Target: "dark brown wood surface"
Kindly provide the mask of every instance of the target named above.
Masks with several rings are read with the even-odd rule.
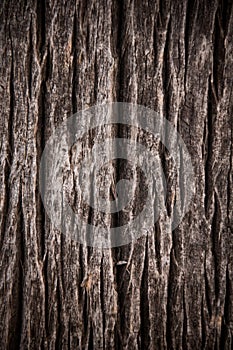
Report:
[[[159,349],[231,349],[233,345],[233,243],[232,140],[233,116],[233,0],[174,0],[168,1],[110,0],[30,1],[2,0],[0,6],[0,202],[0,349]],[[55,229],[44,210],[39,191],[39,167],[41,155],[47,140],[56,126],[77,111],[98,104],[113,101],[129,102],[146,106],[160,113],[174,125],[182,136],[191,155],[195,173],[194,195],[188,212],[180,225],[168,235],[163,232],[163,220],[158,221],[151,232],[126,246],[103,250],[84,246]],[[170,171],[168,155],[164,153],[164,166],[171,185],[168,201],[168,217],[172,210],[174,194],[173,175]],[[127,261],[127,265],[116,265],[120,261]],[[167,264],[162,263],[167,256]]]

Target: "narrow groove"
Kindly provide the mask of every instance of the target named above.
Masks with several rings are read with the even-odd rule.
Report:
[[[82,281],[84,280],[84,275],[83,262],[84,260],[83,247],[80,243],[79,246],[79,255],[78,253],[79,261],[79,271],[78,275],[79,277],[78,292],[79,296],[79,300],[82,301],[83,297],[83,288],[81,286]]]
[[[116,50],[118,57],[117,83],[117,90],[116,94],[117,102],[124,102],[124,92],[125,72],[124,65],[125,67],[124,58],[124,54],[123,49],[125,24],[125,20],[124,1],[120,0],[116,1],[117,21],[117,26],[118,24],[117,31],[116,46]],[[121,159],[117,159],[116,162],[115,179],[116,177],[116,185],[120,179],[122,174],[124,174],[124,165],[121,161]],[[121,224],[121,220],[120,213],[116,212],[112,219],[115,227],[120,226]],[[119,124],[116,128],[116,137],[119,138],[124,137],[124,127]]]
[[[213,102],[211,84],[211,77],[209,76],[208,97],[207,121],[207,134],[206,141],[207,139],[206,149],[206,153],[207,155],[205,165],[205,198],[204,202],[205,210],[205,214],[208,219],[209,215],[209,202],[212,190],[212,154],[213,132],[213,107],[214,109]]]
[[[163,181],[163,191],[166,193],[168,185],[169,176],[167,169],[166,159],[167,155],[167,150],[163,143],[161,141],[159,144],[159,154],[162,170],[165,177],[165,181]],[[164,203],[166,206],[167,200],[167,196],[164,196]],[[169,216],[169,211],[168,214]]]
[[[126,271],[126,267],[123,265],[117,267],[116,278],[116,288],[118,296],[118,305],[119,309],[118,322],[118,335],[122,333],[122,330],[124,330],[125,324],[124,312],[125,312],[124,302],[125,298],[124,292],[127,290],[127,280],[124,278],[122,277],[126,276],[125,271]]]
[[[168,279],[167,292],[167,297],[166,314],[167,318],[166,323],[166,335],[167,347],[168,349],[172,349],[172,344],[171,339],[173,339],[172,330],[172,310],[171,305],[173,290],[172,291],[173,281],[173,275],[174,269],[172,260],[173,260],[172,256],[173,252],[173,248],[171,248],[170,257],[170,262]]]
[[[24,239],[24,229],[25,231],[24,224],[23,208],[22,197],[22,184],[20,188],[18,204],[18,213],[17,218],[18,216],[17,231],[17,244],[18,264],[18,268],[17,280],[15,284],[14,292],[14,299],[13,303],[15,303],[15,313],[16,311],[15,320],[15,329],[10,341],[10,349],[18,349],[18,347],[21,343],[21,337],[23,333],[23,328],[22,330],[24,313],[23,314],[24,285],[24,263],[25,259],[24,244],[25,244]],[[14,329],[12,326],[12,330]]]
[[[97,103],[98,101],[98,87],[99,83],[98,78],[98,65],[97,56],[97,52],[95,53],[94,70],[94,102]]]
[[[68,350],[71,350],[71,330],[70,319],[69,317],[68,328],[68,342],[67,347],[68,345]]]
[[[215,293],[216,299],[218,299],[220,291],[221,286],[220,281],[220,273],[221,253],[221,249],[219,241],[220,226],[221,218],[221,213],[218,196],[217,195],[215,191],[214,200],[215,198],[214,205],[214,212],[212,220],[211,230],[212,244],[212,251],[214,259],[215,271],[214,269],[215,279]]]
[[[202,349],[205,349],[206,343],[206,328],[204,310],[204,302],[202,297],[201,310],[201,326],[202,332],[201,330],[202,336],[201,335],[202,340]]]
[[[167,24],[166,32],[166,36],[164,49],[163,66],[162,70],[163,84],[163,96],[164,94],[163,110],[164,116],[167,120],[171,120],[170,111],[170,80],[172,75],[171,72],[170,62],[169,55],[170,49],[169,51],[170,46],[171,26],[171,15]],[[167,212],[168,217],[170,218],[172,214],[172,201],[173,191],[172,187],[173,179],[169,176],[170,170],[167,164],[167,162],[169,155],[167,150],[164,146],[160,151],[164,152],[162,158],[162,168],[163,166],[166,182],[166,189],[167,195],[165,200],[165,204]],[[167,139],[168,135],[167,132],[167,128],[164,129],[165,142],[168,143]]]
[[[180,149],[180,161],[179,178],[179,185],[180,195],[181,211],[183,214],[183,211],[185,203],[185,189],[184,168],[184,161],[185,163],[183,156],[183,152],[181,148]]]
[[[124,72],[123,51],[122,51],[124,36],[124,24],[125,20],[124,11],[124,2],[123,0],[120,0],[116,1],[116,9],[118,21],[117,20],[118,25],[117,32],[116,45],[116,49],[118,57],[118,69],[117,80],[118,84],[117,89],[117,94],[116,99],[117,97],[117,102],[124,102],[123,96],[124,88]]]
[[[47,47],[47,54],[45,64],[42,68],[42,80],[41,82],[38,100],[38,112],[37,131],[36,135],[37,157],[37,230],[40,234],[41,252],[41,258],[43,259],[45,255],[46,251],[46,244],[45,240],[46,234],[45,226],[46,222],[46,217],[44,208],[39,190],[39,175],[43,180],[45,177],[45,170],[42,166],[43,173],[39,173],[40,171],[40,162],[43,150],[44,150],[46,139],[45,135],[46,133],[46,102],[47,88],[46,84],[49,78],[50,70],[50,51]],[[37,45],[40,50],[40,55],[42,58],[45,47],[46,36],[45,35],[45,16],[46,18],[44,0],[42,2],[38,1],[37,14]]]
[[[47,338],[49,334],[49,323],[48,316],[49,304],[48,299],[49,301],[48,283],[48,255],[46,254],[43,264],[43,268],[42,270],[44,283],[45,293],[45,297],[44,295],[45,301],[45,321],[45,334]]]
[[[185,21],[184,43],[185,49],[185,59],[184,66],[185,64],[184,81],[184,86],[186,90],[187,72],[188,63],[189,55],[189,42],[191,30],[192,16],[193,11],[192,0],[187,0],[186,14]]]
[[[43,260],[46,250],[46,246],[45,239],[46,235],[45,228],[46,216],[39,189],[40,184],[39,183],[40,177],[41,175],[41,180],[45,178],[45,170],[43,166],[40,170],[40,162],[45,143],[44,130],[45,132],[45,104],[44,100],[45,92],[45,84],[42,83],[41,88],[39,93],[38,110],[37,132],[36,136],[37,158],[37,181],[36,188],[37,192],[36,196],[37,196],[36,202],[37,210],[37,232],[39,233],[41,249],[41,259]]]
[[[185,284],[183,287],[183,324],[182,341],[182,345],[183,349],[187,349],[188,348],[187,345],[187,316],[186,309],[185,292]]]
[[[105,350],[105,330],[106,326],[105,313],[105,305],[104,301],[105,297],[104,292],[104,279],[103,262],[103,256],[102,254],[100,269],[100,296],[101,308],[103,319],[103,347]]]
[[[65,235],[61,233],[60,236],[60,254],[59,252],[60,258],[59,257],[60,267],[60,276],[61,288],[63,293],[63,297],[65,298],[66,292],[66,288],[64,279],[65,279],[64,273],[65,269],[64,264],[65,266],[64,261],[65,251],[64,247],[65,241],[66,240]],[[62,225],[64,225],[64,216],[62,211]],[[64,207],[62,202],[62,208]],[[63,232],[64,232],[63,228],[62,231]]]
[[[158,64],[158,45],[159,41],[158,30],[159,26],[156,25],[156,21],[154,22],[153,31],[153,49],[154,61],[154,65],[156,71]],[[159,15],[159,14],[158,12],[157,15],[157,19]]]
[[[58,276],[56,289],[57,305],[57,326],[56,333],[55,348],[57,349],[61,349],[62,343],[62,337],[61,330],[62,332],[61,323],[61,306],[62,300],[61,302],[60,285],[60,279]]]
[[[73,26],[72,45],[73,63],[73,68],[72,87],[72,112],[74,115],[77,111],[77,93],[76,89],[77,81],[77,15],[76,10],[75,8]]]
[[[231,301],[232,289],[232,285],[230,277],[229,268],[227,264],[226,271],[226,292],[225,297],[224,312],[222,325],[220,343],[220,347],[221,349],[225,349],[230,336],[230,331],[231,311]]]
[[[89,297],[87,291],[85,290],[83,291],[82,306],[83,307],[82,310],[83,326],[83,333],[84,335],[87,334],[88,330],[89,323],[88,316],[89,309],[88,308],[89,305],[88,304],[89,301],[88,298]]]
[[[94,346],[93,331],[93,327],[91,323],[90,325],[90,330],[89,339],[88,346],[88,350],[94,350]]]
[[[44,55],[46,42],[46,0],[37,0],[37,10],[36,8],[37,20],[36,22],[37,26],[37,50],[40,56],[41,61]]]
[[[158,11],[160,15],[161,19],[163,16],[163,0],[159,0],[159,11]]]
[[[170,64],[169,55],[169,47],[171,28],[171,18],[170,16],[169,21],[167,27],[167,31],[166,36],[164,49],[163,66],[162,70],[163,82],[164,102],[164,117],[169,120],[170,104],[170,100],[169,91],[171,72],[169,62]]]
[[[10,31],[9,27],[9,34],[11,45],[11,60],[10,79],[9,90],[10,90],[9,94],[10,98],[10,107],[8,123],[8,129],[7,136],[8,134],[7,145],[7,157],[5,161],[4,173],[5,191],[3,210],[2,217],[1,236],[0,245],[2,248],[7,224],[8,213],[9,211],[11,192],[9,183],[10,177],[11,169],[13,161],[14,141],[14,108],[15,104],[14,81],[14,56],[12,40]]]
[[[231,137],[230,140],[230,150],[229,165],[229,169],[227,177],[227,209],[228,225],[231,225],[230,220],[230,210],[231,204],[230,206],[231,201],[231,197],[232,195],[231,190],[233,175],[232,167],[233,149],[233,121],[231,117],[230,122]],[[231,115],[233,115],[233,107],[230,114]]]
[[[219,100],[220,96],[222,96],[223,90],[223,72],[224,68],[225,56],[224,37],[222,37],[222,29],[220,25],[220,15],[221,11],[219,7],[215,15],[215,20],[213,38],[213,48],[214,46],[213,55],[213,83],[214,89],[216,93],[217,100]]]
[[[117,339],[117,343],[122,344],[122,336],[125,332],[126,325],[125,314],[126,309],[125,311],[126,306],[125,305],[127,293],[127,289],[129,285],[130,281],[130,276],[129,278],[130,273],[128,269],[130,268],[125,265],[119,265],[121,266],[117,266],[116,275],[116,289],[118,297],[118,307],[119,313],[118,311],[117,326],[117,333],[116,335]],[[129,259],[125,256],[129,256],[129,252],[132,247],[132,243],[128,243],[130,244],[123,247],[121,247],[117,248],[118,252],[118,256],[120,260],[127,260]]]
[[[14,141],[14,136],[13,138],[14,133],[13,129],[14,121],[14,111],[15,101],[14,82],[14,57],[12,39],[10,34],[11,46],[11,52],[12,58],[11,62],[10,81],[10,112],[8,126],[8,143],[9,147],[8,154],[8,160],[10,167],[12,164],[13,159]]]
[[[205,293],[206,303],[208,312],[210,319],[212,316],[212,308],[211,301],[210,297],[211,293],[208,280],[206,266],[206,257],[205,255],[204,267],[204,271],[205,287]]]
[[[144,266],[143,269],[142,278],[140,292],[140,328],[141,344],[141,348],[148,349],[149,349],[150,341],[149,331],[150,329],[149,306],[148,293],[148,258],[148,236],[146,237],[145,252]]]
[[[29,37],[28,55],[28,85],[29,97],[31,101],[32,91],[32,73],[33,55],[33,47],[32,30],[32,18],[30,22]]]
[[[112,33],[114,41],[116,42],[116,46],[115,46],[113,51],[115,52],[117,59],[116,82],[116,102],[124,102],[123,98],[124,84],[124,57],[122,49],[123,45],[124,35],[123,36],[124,30],[125,15],[124,12],[124,0],[114,0],[114,12],[112,16],[112,23],[116,25],[116,30]],[[121,306],[123,305],[124,300],[122,294],[122,281],[123,271],[125,271],[125,267],[118,266],[116,270],[116,274],[115,278],[116,282],[116,289],[118,297],[118,307],[123,315],[124,310]],[[121,331],[123,326],[122,323],[123,318],[120,314],[120,321],[118,318],[115,328],[115,340],[116,344],[121,344]],[[115,163],[115,172],[114,177],[115,183],[111,185],[115,187],[120,178],[121,169],[120,168],[120,159],[116,159]],[[117,211],[115,214],[111,216],[111,226],[118,227],[120,223],[120,219]],[[120,260],[122,250],[120,246],[113,249],[112,254],[116,261]],[[116,124],[114,134],[116,138],[120,136],[122,132],[120,126]]]
[[[36,229],[40,238],[41,259],[43,263],[42,271],[44,284],[44,302],[45,308],[44,312],[45,336],[47,338],[49,334],[49,318],[48,314],[49,304],[48,300],[49,296],[48,285],[48,259],[46,237],[46,216],[39,189],[40,184],[39,183],[40,177],[45,179],[45,168],[40,174],[40,164],[42,153],[44,149],[46,140],[46,97],[47,91],[46,82],[48,81],[50,72],[50,52],[48,47],[47,50],[47,54],[45,64],[42,68],[42,79],[38,99],[38,114],[36,138],[37,160],[37,172],[36,195],[36,208],[37,212],[36,219]],[[41,62],[44,55],[46,42],[46,7],[45,0],[38,0],[37,3],[36,19],[37,39],[36,48],[41,60]]]
[[[158,221],[155,225],[155,246],[156,258],[156,262],[157,268],[160,274],[162,274],[161,257],[161,229]]]
[[[202,148],[202,158],[204,161],[205,164],[206,162],[207,148],[206,144],[207,146],[207,118],[205,118],[204,123],[203,135]],[[208,96],[207,98],[207,106],[208,104]]]

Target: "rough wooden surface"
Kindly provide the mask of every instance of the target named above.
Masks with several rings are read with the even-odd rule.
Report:
[[[1,137],[0,174],[1,193],[0,198],[0,349],[231,349],[233,345],[233,210],[232,179],[233,80],[233,4],[231,0],[131,1],[112,0],[30,1],[2,0],[0,8],[0,133]],[[144,105],[158,111],[174,124],[182,136],[192,157],[196,177],[195,194],[188,212],[179,227],[168,235],[164,235],[163,222],[158,221],[151,233],[126,246],[102,251],[97,249],[84,247],[55,229],[44,211],[38,188],[38,179],[40,159],[44,146],[54,127],[78,110],[110,101],[131,102]],[[170,172],[168,155],[164,151],[164,167],[171,185],[168,201],[168,216],[172,210],[173,176]],[[118,261],[127,261],[127,264],[117,265]]]

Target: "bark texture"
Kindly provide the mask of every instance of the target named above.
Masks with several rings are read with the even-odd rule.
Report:
[[[231,0],[166,0],[162,1],[116,0],[52,0],[24,1],[2,0],[0,10],[0,137],[1,142],[0,157],[0,317],[0,349],[233,349],[233,230],[232,153],[233,103],[233,4]],[[167,218],[161,218],[147,235],[126,246],[103,250],[83,246],[55,229],[44,211],[38,187],[40,158],[45,144],[55,127],[78,110],[110,101],[132,102],[152,108],[170,120],[182,136],[191,155],[195,172],[195,192],[189,211],[177,229],[165,234],[163,221],[171,219],[177,182],[165,149],[161,150],[164,169],[168,181]],[[120,134],[127,135],[127,130],[118,130]],[[128,261],[125,265],[116,265],[120,261]]]

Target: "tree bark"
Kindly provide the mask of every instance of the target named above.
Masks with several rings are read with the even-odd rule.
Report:
[[[4,0],[0,10],[0,100],[1,106],[0,129],[1,136],[0,175],[1,186],[0,203],[0,339],[1,349],[230,349],[233,345],[233,204],[232,186],[233,72],[233,4],[231,0],[196,1],[186,0],[157,1],[119,0],[22,1]],[[191,156],[195,174],[194,194],[187,214],[175,230],[165,233],[162,219],[158,220],[150,232],[127,245],[110,249],[100,249],[83,245],[57,230],[45,212],[39,190],[39,170],[41,155],[48,139],[57,126],[78,110],[114,101],[143,105],[157,111],[171,122],[181,135]],[[175,178],[171,170],[169,154],[163,148],[163,167],[170,187],[167,199],[167,221],[171,217],[175,188]],[[125,138],[127,130],[119,130]],[[120,260],[128,263],[119,265]]]

